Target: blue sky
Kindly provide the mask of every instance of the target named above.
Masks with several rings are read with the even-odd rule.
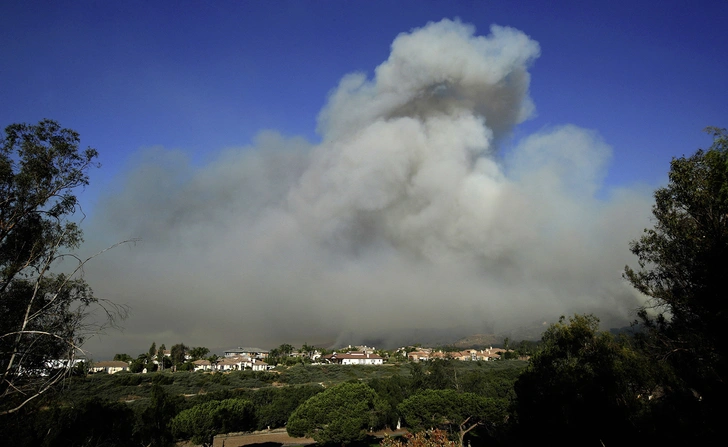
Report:
[[[340,78],[348,72],[363,71],[371,75],[374,68],[387,58],[390,43],[398,34],[443,18],[460,18],[485,34],[492,23],[518,28],[540,43],[542,52],[532,69],[531,95],[537,107],[537,116],[516,129],[516,137],[546,126],[571,123],[598,131],[615,151],[608,179],[612,183],[663,182],[669,159],[710,143],[700,130],[707,125],[725,126],[728,115],[728,38],[724,23],[728,18],[728,5],[722,1],[623,1],[619,2],[531,1],[367,1],[71,2],[4,2],[0,10],[1,47],[0,96],[3,100],[0,123],[35,122],[46,116],[80,132],[84,143],[100,150],[103,169],[94,174],[94,184],[103,185],[139,148],[157,145],[186,150],[202,162],[222,147],[246,145],[261,129],[275,129],[287,135],[301,135],[316,142],[316,116]]]
[[[279,343],[375,342],[398,343],[405,335],[383,333],[396,319],[363,326],[358,322],[393,304],[414,308],[417,319],[447,333],[509,329],[508,325],[529,324],[547,309],[558,314],[596,309],[623,321],[636,306],[633,293],[625,289],[619,272],[630,259],[627,245],[648,223],[650,191],[666,182],[670,159],[711,145],[704,126],[728,126],[728,3],[721,1],[467,1],[402,1],[39,2],[4,2],[0,8],[0,124],[52,119],[81,133],[82,144],[99,149],[101,165],[81,199],[88,214],[87,241],[104,246],[129,237],[142,237],[140,246],[106,255],[86,271],[97,293],[133,306],[126,333],[106,339],[98,353],[145,350],[151,341],[225,348],[230,342],[209,327],[238,331],[237,343],[272,347]],[[393,41],[403,32],[417,40],[445,35],[443,28],[466,29],[475,26],[474,36],[488,36],[492,24],[512,27],[529,37],[528,93],[536,111],[501,139],[496,152],[477,152],[481,162],[462,167],[471,145],[486,147],[489,129],[454,114],[445,121],[464,132],[448,133],[415,112],[410,116],[431,132],[424,137],[396,119],[404,108],[370,123],[364,115],[379,107],[378,96],[367,97],[366,85],[338,103],[330,97],[346,74],[362,71],[377,89],[387,82],[374,79],[375,69],[389,59]],[[399,187],[397,174],[425,166],[423,195],[391,196]],[[317,118],[324,107],[343,120],[332,127],[352,137],[333,144],[317,131]],[[464,150],[443,164],[432,163],[431,142]],[[241,326],[236,316],[253,313],[263,323]],[[408,145],[422,136],[416,164]],[[472,315],[503,315],[503,320],[477,319]],[[344,126],[346,119],[363,120],[359,128]],[[398,81],[405,84],[421,74],[414,71]],[[511,106],[518,107],[528,101],[519,97]],[[362,318],[343,317],[355,309]],[[420,210],[422,199],[433,205]]]

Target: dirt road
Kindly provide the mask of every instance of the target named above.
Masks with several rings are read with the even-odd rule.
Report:
[[[258,432],[250,434],[232,435],[222,435],[216,436],[213,443],[213,447],[236,447],[254,444],[271,443],[280,444],[284,446],[289,445],[306,445],[315,443],[314,439],[306,438],[294,438],[287,435],[286,429],[275,429],[268,432]]]
[[[242,434],[220,435],[216,436],[213,443],[213,447],[237,447],[255,444],[262,444],[271,443],[268,445],[277,444],[284,446],[297,446],[315,444],[314,440],[310,438],[294,438],[287,435],[286,429],[274,429],[269,431]],[[383,437],[385,433],[391,436],[397,436],[406,433],[406,430],[392,431],[388,430],[371,434],[378,437]]]

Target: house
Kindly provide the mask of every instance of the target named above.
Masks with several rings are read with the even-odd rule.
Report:
[[[193,362],[194,366],[194,371],[219,371],[223,372],[234,371],[238,371],[246,369],[251,369],[254,371],[264,371],[273,368],[264,361],[246,356],[236,355],[238,356],[225,357],[218,360],[216,364],[212,364],[207,360],[198,360]]]
[[[382,365],[384,359],[378,355],[360,351],[354,351],[346,353],[335,353],[320,357],[327,362],[346,365]]]
[[[430,358],[431,353],[427,351],[413,351],[407,354],[407,359],[414,362],[425,361],[429,360]]]
[[[251,359],[249,357],[239,356],[231,356],[229,357],[225,357],[219,360],[216,366],[216,371],[230,371],[243,370],[245,367],[245,363]]]
[[[251,359],[250,365],[246,363],[245,367],[248,368],[252,369],[254,371],[266,371],[273,368],[272,366],[260,360],[255,359]]]
[[[466,361],[488,361],[497,360],[501,358],[502,353],[506,352],[506,350],[501,348],[495,348],[491,347],[487,349],[481,350],[473,349],[455,353],[455,358]]]
[[[109,374],[114,374],[121,371],[129,371],[129,363],[122,361],[103,361],[101,362],[97,362],[92,365],[89,371],[93,373],[101,372],[105,372]]]
[[[200,359],[193,362],[192,362],[194,366],[194,371],[210,371],[214,369],[213,366],[209,360]]]
[[[264,359],[268,357],[269,352],[270,351],[254,347],[238,347],[230,349],[224,351],[224,357],[246,356],[252,358],[260,359]]]

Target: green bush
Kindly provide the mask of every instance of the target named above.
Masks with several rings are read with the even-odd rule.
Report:
[[[228,399],[220,401],[210,401],[181,412],[170,422],[172,432],[176,439],[190,439],[195,444],[211,445],[216,434],[250,430],[255,427],[255,413],[253,405],[250,401],[239,399]]]

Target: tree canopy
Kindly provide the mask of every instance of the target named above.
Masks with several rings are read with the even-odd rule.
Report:
[[[249,430],[255,428],[255,408],[250,401],[242,399],[226,399],[219,401],[210,401],[180,412],[170,423],[174,435],[179,438],[190,438],[193,443],[200,444],[207,446],[212,445],[214,436],[220,433],[225,433]]]
[[[97,150],[90,148],[81,151],[79,133],[61,127],[56,121],[44,120],[35,125],[14,124],[7,127],[0,143],[0,373],[2,377],[0,384],[0,413],[13,411],[52,387],[68,370],[77,351],[88,335],[99,330],[87,317],[93,305],[102,305],[112,319],[124,310],[96,298],[81,276],[83,264],[87,261],[74,256],[72,252],[82,242],[82,233],[75,219],[79,206],[75,191],[89,184],[88,171],[96,166]],[[55,272],[61,259],[76,261],[65,274]]]
[[[382,426],[386,413],[386,404],[371,387],[364,383],[353,383],[347,382],[326,390],[312,397],[299,406],[291,415],[286,426],[289,435],[295,437],[311,437],[319,443],[329,443],[346,444],[363,439],[368,429],[376,429]]]
[[[575,315],[567,320],[563,317],[544,332],[540,351],[531,358],[531,363],[516,382],[517,410],[521,432],[525,436],[539,436],[544,432],[560,432],[559,443],[566,445],[599,445],[603,442],[608,445],[615,441],[621,445],[635,436],[635,418],[639,417],[641,408],[648,401],[647,397],[654,388],[645,360],[623,340],[617,340],[611,333],[599,331],[599,319],[592,315]]]
[[[397,407],[406,424],[413,429],[419,431],[430,428],[449,426],[458,430],[459,446],[463,447],[464,435],[480,426],[491,427],[501,424],[505,422],[508,404],[506,400],[483,397],[472,393],[460,392],[450,389],[443,390],[425,390],[406,399]]]
[[[676,381],[663,388],[670,394],[669,390],[681,390],[682,394],[700,403],[700,421],[714,420],[714,429],[718,429],[720,422],[716,417],[721,411],[727,396],[725,379],[728,372],[727,348],[725,342],[725,329],[728,325],[728,301],[725,296],[726,274],[725,261],[728,256],[728,134],[725,129],[707,128],[714,140],[709,150],[700,150],[688,157],[675,158],[671,161],[668,185],[655,191],[655,203],[652,209],[655,226],[645,230],[643,236],[631,243],[630,249],[638,258],[638,269],[625,268],[625,278],[638,290],[650,298],[640,312],[640,322],[645,330],[640,337],[644,347],[656,361],[667,364],[674,369]]]

